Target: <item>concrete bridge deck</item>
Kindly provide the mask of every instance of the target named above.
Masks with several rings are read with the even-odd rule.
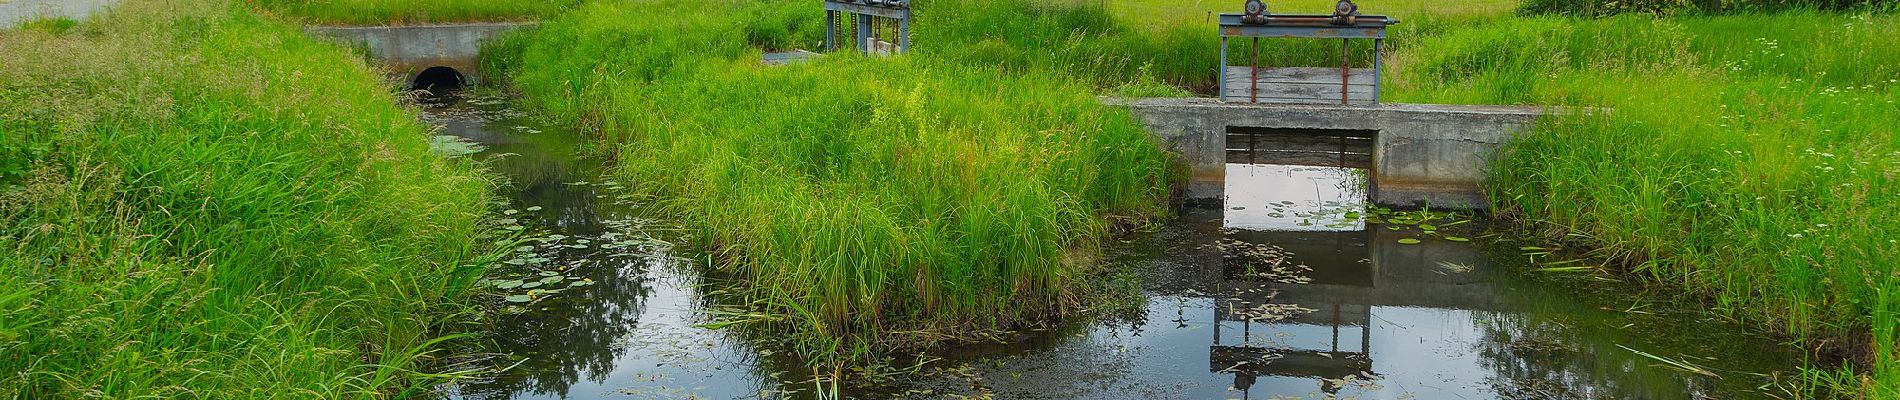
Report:
[[[1481,189],[1489,174],[1489,166],[1496,152],[1517,134],[1526,131],[1552,110],[1542,107],[1398,104],[1312,105],[1223,103],[1213,99],[1186,98],[1110,99],[1104,103],[1127,106],[1154,137],[1189,166],[1194,175],[1187,192],[1194,199],[1221,199],[1226,165],[1229,161],[1229,133],[1272,131],[1337,137],[1372,136],[1371,201],[1386,206],[1413,206],[1427,204],[1437,207],[1481,209],[1489,205]]]

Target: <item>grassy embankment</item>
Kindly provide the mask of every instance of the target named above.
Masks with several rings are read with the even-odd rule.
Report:
[[[1900,31],[1893,16],[1797,12],[1773,14],[1655,18],[1632,16],[1587,20],[1550,17],[1510,19],[1421,41],[1423,51],[1401,55],[1395,97],[1409,101],[1605,106],[1615,111],[1594,117],[1561,119],[1541,126],[1505,156],[1496,172],[1493,196],[1503,214],[1527,221],[1553,239],[1592,249],[1624,266],[1621,272],[1640,278],[1680,286],[1713,299],[1716,308],[1740,320],[1792,335],[1803,348],[1844,350],[1872,367],[1866,382],[1837,381],[1853,374],[1809,377],[1877,398],[1900,397],[1900,349],[1896,349],[1896,323],[1900,321],[1900,243],[1900,185],[1900,140],[1893,127],[1900,118]]]
[[[758,63],[760,48],[816,47],[823,14],[808,4],[767,5],[755,2],[643,1],[590,5],[501,46],[491,61],[513,71],[513,83],[549,115],[591,128],[618,158],[617,175],[665,198],[664,205],[700,230],[720,256],[713,275],[735,278],[730,289],[755,305],[742,319],[769,331],[789,333],[813,363],[835,366],[889,348],[921,345],[1050,321],[1083,305],[1088,261],[1101,238],[1120,221],[1139,221],[1158,212],[1168,189],[1166,160],[1126,112],[1098,106],[1092,85],[1052,71],[1065,60],[1021,67],[965,64],[921,48],[915,57],[871,59],[841,53],[807,65],[767,68]],[[1004,43],[988,54],[1030,54]],[[1052,12],[1030,23],[1058,24]],[[1066,31],[1022,40],[1048,40]]]
[[[1896,311],[1900,311],[1900,252],[1895,175],[1900,173],[1900,139],[1893,132],[1900,115],[1900,32],[1891,13],[1760,11],[1790,7],[1850,7],[1863,1],[1786,1],[1723,3],[1728,16],[1683,12],[1669,18],[1628,15],[1597,19],[1552,16],[1518,17],[1509,14],[1515,2],[1362,2],[1362,10],[1395,15],[1406,21],[1393,34],[1390,100],[1404,102],[1567,105],[1611,108],[1613,114],[1551,121],[1502,159],[1492,194],[1503,215],[1529,222],[1541,233],[1617,261],[1623,274],[1685,288],[1710,300],[1726,315],[1798,338],[1796,345],[1822,352],[1842,352],[1874,370],[1810,371],[1807,381],[1877,398],[1900,398],[1900,349],[1896,349]],[[1226,10],[1227,5],[1146,1],[1114,2],[1121,17],[1204,25],[1206,12]],[[1532,4],[1539,11],[1591,15],[1684,7],[1682,2],[1539,2]],[[1312,3],[1278,6],[1290,10],[1324,9]]]
[[[325,25],[386,25],[513,21],[528,21],[552,18],[580,3],[579,0],[302,0],[242,0],[260,12]]]
[[[461,312],[486,255],[483,222],[491,184],[475,165],[434,155],[426,142],[429,129],[394,104],[374,72],[345,51],[221,1],[131,0],[57,35],[45,29],[0,32],[0,134],[0,330],[0,398],[179,398],[392,397],[424,391],[440,377],[420,372],[444,323]]]

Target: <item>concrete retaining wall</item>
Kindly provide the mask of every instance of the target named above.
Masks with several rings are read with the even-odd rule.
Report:
[[[470,84],[481,82],[479,51],[482,42],[511,30],[534,26],[539,23],[478,23],[473,24],[359,27],[313,27],[309,29],[312,33],[367,47],[371,56],[380,61],[394,74],[398,74],[410,80],[427,68],[439,66],[452,68],[463,74]]]
[[[1499,148],[1548,113],[1543,107],[1538,107],[1387,104],[1381,105],[1263,105],[1222,103],[1209,99],[1143,99],[1111,102],[1126,105],[1167,150],[1174,153],[1194,171],[1188,196],[1198,199],[1219,199],[1223,194],[1228,126],[1279,129],[1377,130],[1371,196],[1374,203],[1391,206],[1414,206],[1426,203],[1440,207],[1485,208],[1488,204],[1480,188],[1489,175],[1488,165]]]

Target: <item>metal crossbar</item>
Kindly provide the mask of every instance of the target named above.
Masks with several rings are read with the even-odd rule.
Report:
[[[1342,56],[1340,72],[1340,104],[1348,104],[1352,101],[1350,41],[1354,39],[1370,39],[1374,41],[1374,63],[1371,75],[1371,101],[1376,104],[1380,97],[1380,77],[1383,65],[1383,44],[1388,26],[1397,24],[1398,20],[1385,16],[1356,16],[1344,21],[1333,15],[1273,15],[1251,20],[1242,14],[1221,14],[1220,18],[1221,62],[1218,99],[1228,101],[1228,81],[1229,39],[1234,38],[1252,38],[1253,45],[1249,77],[1248,102],[1260,103],[1259,68],[1259,38],[1309,38],[1342,40]]]

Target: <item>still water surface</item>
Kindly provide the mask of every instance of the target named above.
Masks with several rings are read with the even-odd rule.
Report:
[[[1513,245],[1444,241],[1443,236],[1482,237],[1481,222],[1442,227],[1437,235],[1342,217],[1365,212],[1365,172],[1356,169],[1262,165],[1229,165],[1228,199],[1222,208],[1187,208],[1151,231],[1127,234],[1105,249],[1109,269],[1138,283],[1145,298],[1134,310],[1072,323],[1007,344],[966,345],[940,352],[921,375],[854,385],[851,397],[1083,399],[1359,398],[1364,399],[1626,399],[1759,398],[1767,376],[1792,370],[1798,357],[1772,341],[1739,333],[1742,329],[1637,292],[1641,288],[1575,274],[1541,272]],[[448,388],[452,399],[739,399],[808,398],[815,392],[799,364],[771,348],[703,327],[710,300],[701,294],[693,257],[671,246],[687,234],[658,219],[647,218],[621,183],[601,178],[601,162],[581,157],[580,136],[540,125],[512,110],[505,97],[469,97],[429,106],[426,118],[447,134],[480,146],[463,147],[513,181],[514,204],[521,228],[534,238],[499,280],[534,279],[553,273],[563,291],[508,306],[490,322],[494,353],[516,367],[497,376]],[[1668,366],[1637,351],[1699,366],[1702,372]]]

